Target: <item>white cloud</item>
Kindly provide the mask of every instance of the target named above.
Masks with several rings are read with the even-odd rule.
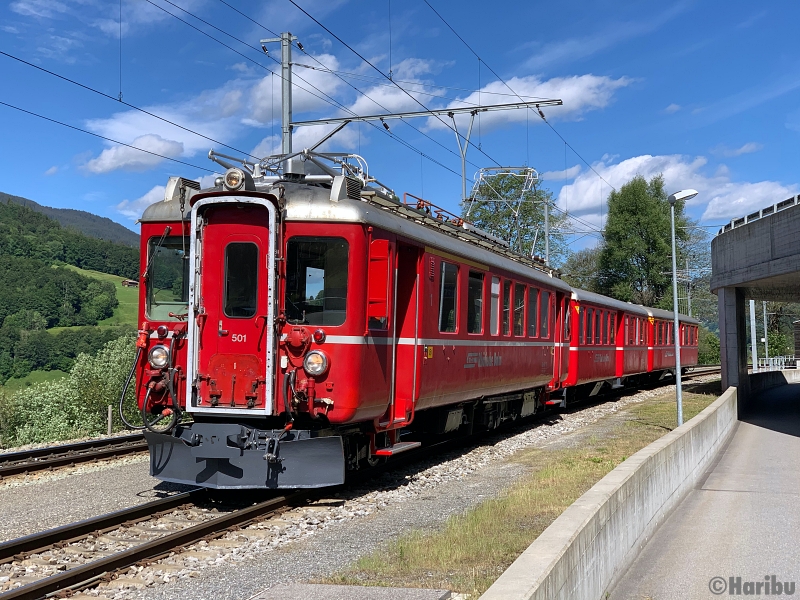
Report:
[[[1,30],[11,34],[18,34],[19,30],[15,27],[11,26],[1,26],[0,29]]]
[[[719,169],[712,175],[707,175],[704,171],[708,161],[705,157],[689,157],[681,155],[641,155],[614,164],[607,157],[592,166],[609,184],[618,189],[638,174],[648,180],[659,174],[663,174],[668,191],[689,188],[697,189],[700,194],[688,203],[696,212],[706,206],[700,219],[704,222],[721,222],[744,215],[792,196],[800,189],[797,184],[785,185],[775,181],[749,182],[734,182],[727,169]],[[591,170],[584,170],[571,185],[561,187],[557,201],[560,208],[566,210],[597,226],[601,225],[601,214],[607,214],[607,198],[612,189]]]
[[[165,186],[159,185],[154,187],[142,196],[134,200],[124,200],[116,206],[117,210],[122,214],[135,221],[140,218],[145,209],[153,203],[164,200],[166,190]]]
[[[567,179],[573,179],[581,172],[581,165],[575,165],[565,170],[555,171],[550,171],[539,174],[539,179],[545,181],[553,180],[560,181]]]
[[[99,156],[88,161],[83,167],[94,174],[106,173],[117,169],[136,170],[145,170],[160,163],[163,158],[125,146],[113,146],[102,151]],[[133,140],[131,145],[166,157],[177,157],[183,153],[184,148],[182,143],[172,140],[167,140],[158,135],[152,134],[148,134],[138,137]]]
[[[62,14],[68,11],[68,7],[65,3],[54,0],[18,0],[10,4],[9,7],[12,11],[23,16],[27,16],[39,18],[52,18],[58,14]]]
[[[604,29],[580,38],[570,38],[545,45],[541,50],[529,58],[525,63],[528,68],[539,70],[551,65],[583,59],[621,43],[640,37],[657,30],[665,24],[679,15],[692,5],[692,1],[683,1],[675,4],[663,12],[650,18],[637,21],[618,22],[608,25]]]
[[[721,155],[727,157],[734,157],[746,154],[757,152],[763,149],[764,145],[756,142],[749,142],[738,148],[730,148],[724,145],[720,145],[711,150],[712,153],[716,155]]]
[[[664,111],[665,112],[669,114],[672,114],[679,111],[682,107],[678,104],[672,103],[665,108]]]
[[[52,166],[44,172],[45,177],[46,176],[50,176],[55,175],[58,171],[59,170],[58,166]]]
[[[633,80],[624,76],[616,79],[588,74],[579,76],[559,77],[543,80],[536,76],[514,77],[507,81],[509,87],[523,98],[556,99],[564,100],[562,106],[541,107],[548,119],[580,119],[585,112],[603,108],[610,104],[616,91],[629,85]],[[524,123],[528,119],[531,124],[539,123],[539,117],[525,109],[482,113],[481,127],[485,130],[511,123]],[[498,101],[493,97],[489,100],[481,96],[485,92],[496,94],[507,94],[510,90],[500,81],[493,82],[482,88],[481,93],[474,92],[465,98],[450,104],[447,108],[468,106],[480,104],[512,103],[514,98]],[[428,121],[429,128],[444,128],[443,123],[431,117]],[[467,126],[468,114],[456,117],[459,128]]]

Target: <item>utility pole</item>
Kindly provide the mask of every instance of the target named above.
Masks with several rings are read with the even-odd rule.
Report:
[[[549,241],[550,237],[549,228],[549,200],[545,199],[544,216],[545,240],[545,262],[546,266],[549,266]]]
[[[289,32],[282,32],[279,38],[270,38],[261,40],[262,49],[267,53],[265,44],[281,42],[281,71],[282,75],[281,120],[281,130],[282,134],[281,153],[287,155],[292,153],[292,67],[291,56],[292,42],[298,39]]]

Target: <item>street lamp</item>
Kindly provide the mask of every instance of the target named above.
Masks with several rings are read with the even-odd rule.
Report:
[[[677,406],[677,422],[678,426],[683,425],[682,398],[681,375],[680,352],[680,331],[678,313],[677,276],[676,246],[675,235],[675,203],[678,201],[686,201],[696,196],[698,192],[692,189],[678,191],[668,197],[671,209],[671,233],[672,255],[673,299],[674,327],[675,361],[676,398]]]

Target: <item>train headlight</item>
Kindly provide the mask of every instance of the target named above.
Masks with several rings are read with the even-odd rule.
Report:
[[[238,168],[231,168],[226,173],[224,179],[224,184],[227,189],[232,190],[238,190],[243,188],[245,184],[245,176],[243,171]]]
[[[162,369],[168,366],[169,362],[169,351],[164,345],[155,345],[149,352],[148,357],[148,361],[153,368]]]
[[[329,364],[327,356],[321,350],[314,350],[306,354],[303,363],[304,369],[308,375],[315,376],[321,376],[327,371]]]

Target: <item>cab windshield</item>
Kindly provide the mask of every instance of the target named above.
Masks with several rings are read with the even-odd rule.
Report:
[[[146,313],[148,318],[155,321],[168,321],[177,320],[176,316],[169,315],[185,315],[188,311],[188,273],[189,265],[188,246],[184,252],[186,241],[179,236],[170,236],[163,238],[159,236],[150,238],[148,245],[148,260],[149,270],[146,282]]]
[[[295,237],[290,239],[287,248],[285,309],[288,320],[292,323],[301,324],[338,326],[344,324],[346,315],[348,264],[348,242],[342,238],[332,237]]]

